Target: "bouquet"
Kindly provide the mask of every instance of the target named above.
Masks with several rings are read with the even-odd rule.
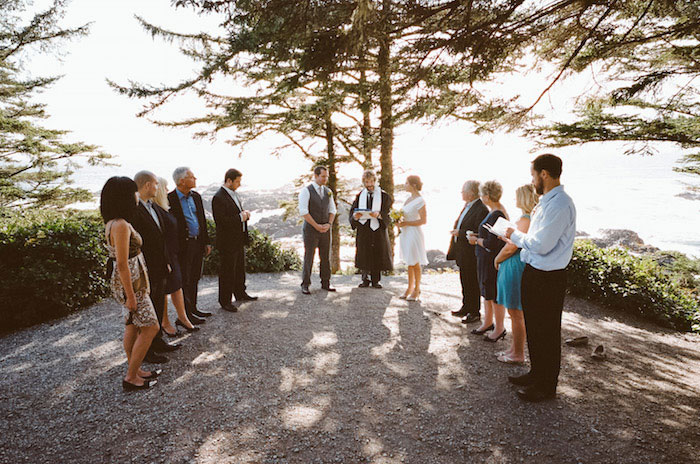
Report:
[[[404,219],[404,215],[402,210],[398,209],[392,209],[389,214],[390,217],[393,223],[396,224],[400,222]],[[401,233],[400,227],[397,235]]]

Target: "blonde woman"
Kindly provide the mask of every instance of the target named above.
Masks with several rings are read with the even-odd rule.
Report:
[[[497,284],[497,303],[507,308],[510,317],[513,337],[511,346],[509,350],[497,354],[497,359],[501,362],[509,364],[520,364],[524,362],[524,349],[526,338],[525,324],[521,301],[521,281],[525,265],[520,258],[520,249],[512,243],[508,243],[501,250],[494,260],[494,265],[498,271]],[[520,232],[527,233],[530,225],[530,216],[538,201],[538,196],[532,184],[526,184],[516,189],[516,206],[521,209],[522,215],[515,224]]]
[[[426,203],[420,193],[423,183],[417,175],[411,175],[406,179],[405,188],[411,194],[402,207],[403,219],[396,225],[401,229],[400,242],[400,257],[408,267],[408,287],[406,291],[400,298],[410,301],[417,301],[420,295],[421,271],[421,265],[427,265],[428,261],[426,252],[422,227],[427,221]]]
[[[484,299],[484,319],[480,327],[470,332],[476,335],[484,335],[484,341],[495,342],[505,337],[507,332],[504,326],[505,308],[496,302],[497,292],[497,272],[494,266],[494,260],[503,247],[505,243],[485,228],[486,224],[493,226],[499,217],[508,218],[505,208],[500,202],[503,190],[501,184],[493,180],[480,185],[480,198],[490,212],[479,226],[478,235],[470,235],[468,239],[470,244],[478,245],[475,250],[480,291],[481,295]]]
[[[179,245],[177,231],[177,219],[169,212],[170,208],[168,199],[167,180],[163,178],[158,178],[158,184],[154,202],[166,211],[164,225],[164,231],[169,258],[171,265],[171,271],[167,279],[165,290],[165,299],[162,325],[162,329],[168,336],[173,337],[178,335],[178,330],[170,322],[168,316],[168,296],[169,294],[176,309],[178,316],[175,324],[185,329],[188,332],[196,332],[200,328],[193,325],[188,318],[185,309],[184,295],[182,289],[182,275],[178,259]]]

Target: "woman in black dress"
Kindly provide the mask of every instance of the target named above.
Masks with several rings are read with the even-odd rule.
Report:
[[[480,335],[484,334],[484,341],[495,342],[505,337],[506,331],[504,326],[505,308],[496,302],[497,294],[497,271],[494,264],[494,259],[506,243],[484,228],[485,224],[493,225],[499,217],[508,218],[506,211],[500,201],[502,193],[502,186],[496,181],[488,181],[480,186],[480,196],[482,201],[488,208],[490,213],[480,224],[478,234],[469,236],[469,244],[476,245],[477,270],[481,296],[484,298],[484,318],[480,327],[471,331],[473,334]]]
[[[166,295],[165,300],[162,328],[166,335],[173,337],[178,335],[178,330],[170,322],[168,318],[168,306],[167,295],[170,295],[172,302],[176,309],[178,316],[175,324],[182,327],[188,332],[194,332],[199,330],[199,327],[194,326],[188,319],[185,309],[184,297],[182,289],[182,276],[179,264],[178,254],[179,250],[177,231],[177,219],[169,211],[170,207],[167,195],[167,180],[163,178],[159,178],[157,191],[154,201],[166,211],[165,218],[164,230],[166,241],[166,245],[171,265],[171,271],[167,279],[165,291]]]

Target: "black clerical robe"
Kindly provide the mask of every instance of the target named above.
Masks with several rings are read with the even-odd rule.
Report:
[[[350,225],[356,232],[356,247],[355,264],[356,268],[365,271],[387,271],[393,269],[393,262],[387,227],[391,225],[391,220],[389,215],[393,202],[392,196],[381,190],[382,201],[379,219],[379,228],[373,231],[370,226],[370,219],[363,224],[353,218],[353,213],[358,207],[361,193],[357,195],[350,212]],[[367,208],[371,208],[372,201],[367,201]],[[379,190],[375,189],[374,194],[377,194]]]

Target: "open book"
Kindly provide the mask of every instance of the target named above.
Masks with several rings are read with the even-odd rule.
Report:
[[[484,224],[484,227],[491,233],[495,235],[500,236],[506,238],[506,232],[508,228],[512,228],[517,230],[517,226],[513,223],[505,219],[506,218],[499,217],[492,227],[488,224]]]
[[[361,215],[360,220],[365,219],[372,219],[371,215],[372,211],[371,209],[362,209],[358,208],[354,210],[354,213],[360,213]]]

